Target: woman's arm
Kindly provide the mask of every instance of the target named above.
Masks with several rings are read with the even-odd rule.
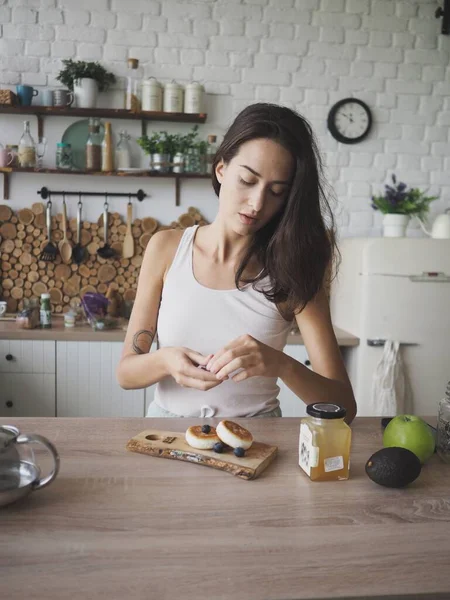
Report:
[[[323,289],[313,300],[309,302],[302,312],[296,315],[296,320],[305,344],[314,372],[310,370],[299,362],[283,353],[283,358],[280,365],[279,376],[288,387],[307,404],[317,402],[330,402],[344,406],[347,410],[346,422],[350,423],[356,415],[356,404],[353,392],[333,329],[332,325],[328,299]]]
[[[119,385],[125,389],[138,389],[150,386],[171,374],[179,384],[206,390],[221,383],[215,376],[195,366],[206,364],[209,358],[187,348],[165,348],[149,353],[155,336],[160,302],[165,275],[171,263],[180,239],[179,232],[166,230],[155,234],[150,240],[147,246],[140,272],[136,297],[128,326],[121,358],[116,373]]]

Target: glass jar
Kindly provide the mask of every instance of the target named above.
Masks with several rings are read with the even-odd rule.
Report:
[[[309,416],[301,419],[299,443],[299,465],[313,481],[322,481],[345,480],[349,479],[351,435],[351,428],[343,421],[347,410],[339,405],[328,403],[315,403],[307,406],[306,410]]]
[[[72,170],[72,149],[71,144],[66,143],[62,142],[57,143],[56,156],[56,168],[63,170]]]
[[[207,140],[206,166],[206,170],[208,174],[212,174],[212,168],[214,160],[216,154],[218,149],[217,142],[217,135],[208,135]]]
[[[24,132],[19,142],[18,155],[19,163],[20,167],[27,168],[34,168],[36,165],[36,156],[35,143],[33,138],[30,132],[30,121],[24,121]]]
[[[41,294],[40,315],[41,328],[51,328],[52,325],[51,320],[51,313],[50,294],[48,293]]]
[[[130,137],[126,130],[120,130],[120,138],[117,144],[115,151],[116,170],[123,169],[127,169],[131,167],[131,157],[130,146],[128,141]]]
[[[100,135],[100,123],[98,119],[94,118],[89,118],[89,136],[86,143],[86,170],[97,171],[101,171],[102,161],[102,151]]]
[[[76,313],[71,310],[70,310],[64,314],[64,324],[66,328],[71,328],[75,327],[76,319]]]
[[[450,464],[450,383],[449,381],[446,391],[445,396],[439,403],[437,427],[436,447],[439,457],[446,462]]]
[[[131,58],[127,60],[128,67],[127,84],[125,96],[125,109],[135,112],[138,112],[140,109],[139,92],[139,83],[137,75],[137,70],[139,66],[139,62],[138,59]]]

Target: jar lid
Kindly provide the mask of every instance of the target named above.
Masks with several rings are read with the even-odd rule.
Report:
[[[42,293],[41,295],[41,299],[50,299],[50,294],[48,293]]]
[[[58,142],[57,145],[57,147],[71,147],[71,144],[62,142]]]
[[[161,87],[161,83],[154,77],[150,77],[149,79],[143,80],[142,85],[146,86],[147,85],[155,85],[159,87]]]
[[[338,405],[329,403],[315,403],[307,405],[306,412],[310,415],[317,418],[328,419],[337,419],[345,417],[346,413],[346,409]]]
[[[139,65],[139,60],[134,58],[129,58],[127,62],[129,67],[133,69],[137,69]]]
[[[209,143],[215,143],[217,139],[217,136],[212,134],[207,136],[207,139]]]

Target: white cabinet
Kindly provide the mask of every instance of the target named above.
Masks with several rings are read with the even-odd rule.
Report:
[[[120,358],[123,342],[101,342],[57,342],[57,383],[56,387],[57,399],[57,416],[72,417],[116,417],[120,416],[135,417],[144,417],[145,403],[145,390],[123,390],[117,382],[115,372]]]
[[[55,341],[7,340],[0,340],[0,417],[32,417],[55,416]]]
[[[299,398],[279,379],[277,383],[280,388],[279,396],[278,396],[283,417],[299,417],[306,416],[306,404]],[[297,345],[287,345],[283,351],[288,355],[310,368],[309,361],[305,346]]]

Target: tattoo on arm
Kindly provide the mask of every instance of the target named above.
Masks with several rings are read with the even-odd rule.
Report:
[[[137,354],[144,354],[149,352],[155,335],[152,330],[140,330],[133,336],[132,345],[132,350]]]

